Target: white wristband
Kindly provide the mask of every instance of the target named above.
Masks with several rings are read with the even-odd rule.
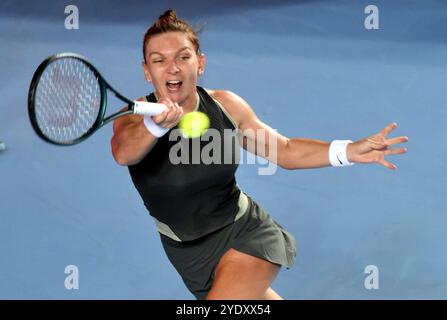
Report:
[[[335,140],[331,142],[329,149],[329,160],[332,166],[336,167],[349,166],[353,165],[354,163],[349,162],[347,156],[347,148],[348,144],[353,142],[350,140]]]
[[[169,128],[165,128],[158,125],[152,120],[151,116],[144,116],[144,124],[148,131],[153,135],[158,138],[162,137],[165,134],[169,131]]]

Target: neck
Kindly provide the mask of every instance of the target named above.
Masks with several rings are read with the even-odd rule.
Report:
[[[184,105],[181,105],[183,108],[184,113],[193,112],[191,111],[196,111],[196,109],[198,109],[199,100],[199,96],[196,90],[194,92],[188,100],[184,102]]]

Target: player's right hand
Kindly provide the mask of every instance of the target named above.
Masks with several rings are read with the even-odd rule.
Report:
[[[168,98],[162,98],[157,102],[166,105],[167,110],[156,116],[152,116],[153,121],[158,125],[165,128],[172,128],[176,126],[180,120],[183,114],[183,108],[178,105],[179,104],[174,102]]]

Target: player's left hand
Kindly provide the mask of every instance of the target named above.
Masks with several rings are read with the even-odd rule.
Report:
[[[355,142],[348,145],[347,150],[347,154],[349,162],[364,163],[378,163],[390,169],[394,170],[398,167],[385,159],[385,156],[392,155],[402,154],[407,152],[407,148],[402,147],[398,148],[389,148],[393,145],[403,143],[409,140],[407,136],[402,136],[388,139],[387,136],[397,127],[397,123],[391,123],[380,132],[370,137]]]

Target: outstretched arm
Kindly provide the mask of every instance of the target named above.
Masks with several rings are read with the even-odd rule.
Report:
[[[226,91],[210,91],[208,92],[217,100],[221,103],[234,119],[243,135],[243,147],[248,151],[263,157],[273,162],[286,169],[302,169],[317,168],[331,166],[329,158],[329,153],[330,143],[314,139],[300,138],[288,138],[282,135],[261,121],[256,115],[250,106],[241,98],[233,93]],[[385,156],[405,153],[407,148],[402,148],[392,149],[391,146],[408,141],[408,137],[387,138],[390,132],[398,126],[394,123],[388,126],[380,132],[368,138],[357,141],[348,145],[346,154],[348,161],[362,163],[379,163],[391,169],[396,169],[396,166],[385,160]]]

